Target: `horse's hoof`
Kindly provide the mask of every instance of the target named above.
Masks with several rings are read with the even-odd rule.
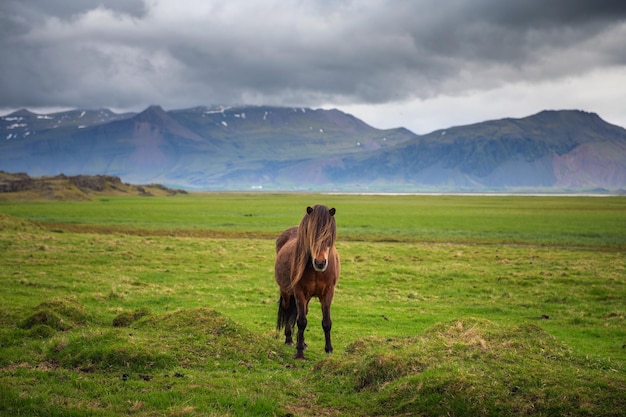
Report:
[[[293,341],[287,341],[286,340],[285,345],[292,346],[293,346]]]
[[[297,355],[293,358],[297,360],[303,361],[308,360],[303,356],[305,355]]]

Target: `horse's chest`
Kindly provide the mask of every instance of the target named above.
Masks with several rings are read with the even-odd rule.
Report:
[[[335,284],[335,280],[332,275],[327,272],[318,272],[312,269],[308,272],[309,276],[309,280],[307,278],[305,287],[307,294],[311,297],[323,297]]]

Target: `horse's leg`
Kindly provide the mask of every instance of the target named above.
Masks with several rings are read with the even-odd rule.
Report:
[[[290,292],[281,292],[279,307],[279,326],[284,325],[285,344],[289,345],[293,345],[293,338],[292,338],[294,323],[295,325],[297,311],[294,298]]]
[[[293,328],[295,320],[290,320],[286,326],[285,327],[284,336],[285,334],[285,344],[289,346],[293,346]]]
[[[285,334],[285,344],[289,345],[289,346],[293,345],[293,339],[292,337],[294,320],[293,319],[294,314],[290,310],[290,304],[294,301],[288,296],[286,304],[283,308],[288,312],[288,316],[285,325],[284,336]]]
[[[306,347],[304,340],[304,334],[307,324],[308,301],[302,292],[303,291],[299,291],[294,294],[295,295],[297,310],[297,317],[296,321],[298,329],[297,337],[296,352],[295,359],[305,359],[303,351]]]
[[[330,309],[333,297],[333,289],[321,299],[322,309],[322,327],[324,331],[325,339],[325,353],[332,353],[333,349],[331,341],[331,334],[332,322],[330,314]]]

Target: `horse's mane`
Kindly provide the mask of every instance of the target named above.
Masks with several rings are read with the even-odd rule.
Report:
[[[335,212],[334,208],[329,210],[328,207],[321,205],[316,205],[312,208],[307,206],[307,213],[302,219],[298,227],[296,241],[295,255],[292,260],[292,266],[293,278],[291,284],[292,288],[301,279],[307,264],[309,261],[312,253],[318,253],[325,244],[329,248],[333,248],[336,237],[336,224],[334,216]]]

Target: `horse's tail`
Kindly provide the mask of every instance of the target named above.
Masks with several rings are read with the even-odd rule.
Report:
[[[295,298],[292,296],[290,296],[288,308],[283,308],[283,302],[284,300],[282,294],[279,299],[278,305],[277,326],[277,330],[280,330],[287,325],[289,320],[296,312],[296,307]]]

